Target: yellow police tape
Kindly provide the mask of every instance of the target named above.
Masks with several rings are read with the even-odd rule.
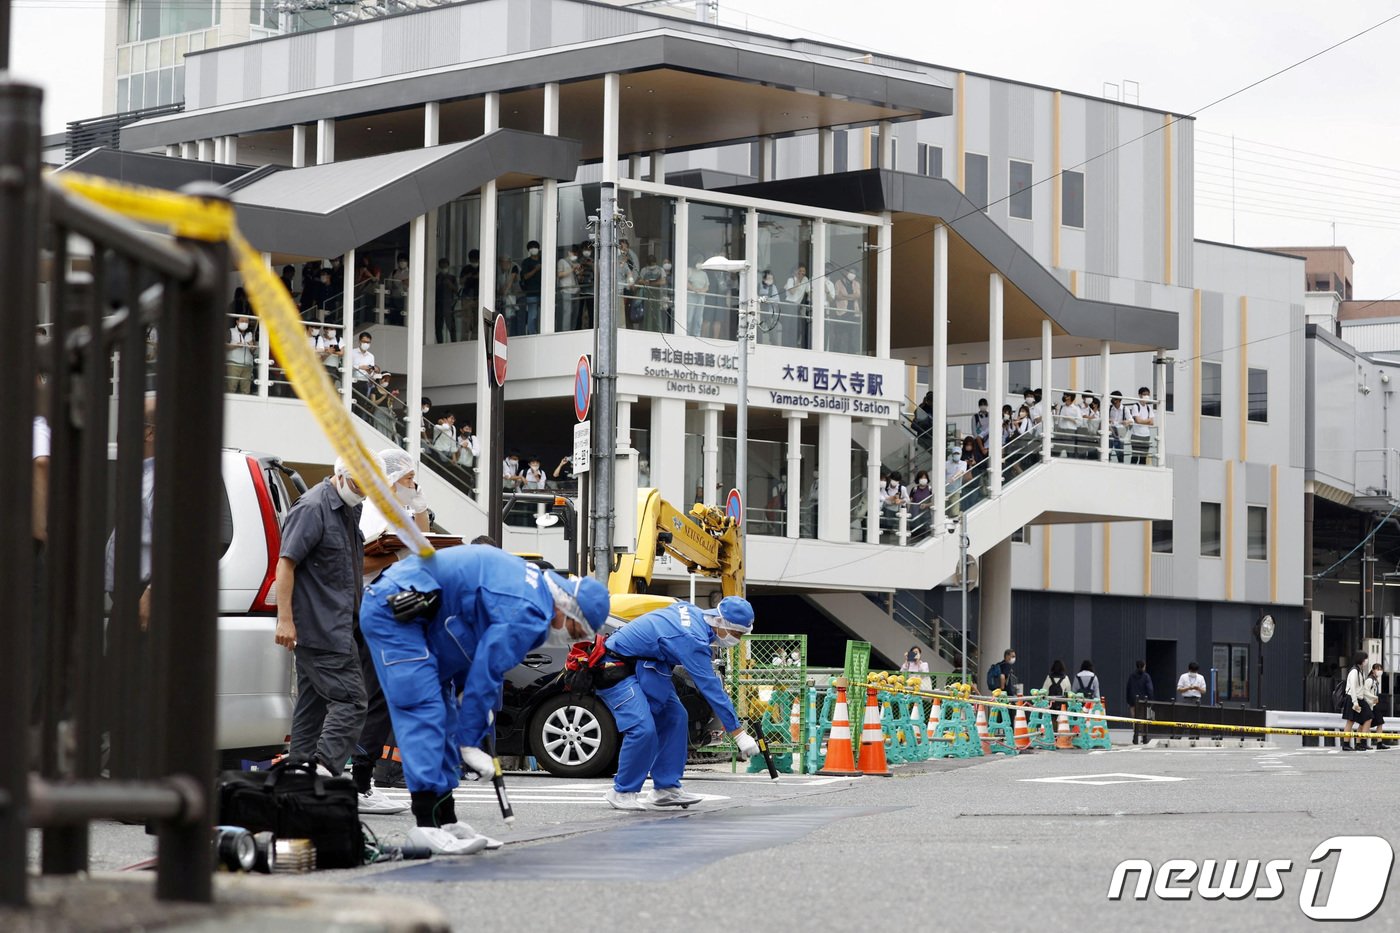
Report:
[[[233,206],[230,202],[117,183],[81,174],[57,173],[51,176],[64,189],[131,219],[168,228],[177,236],[213,242],[228,242],[234,264],[243,277],[243,287],[269,341],[270,348],[297,394],[304,400],[335,451],[370,500],[396,529],[402,541],[419,556],[430,556],[435,550],[397,502],[375,456],[361,438],[349,413],[307,338],[302,320],[285,287],[237,229]]]
[[[1348,732],[1341,730],[1311,729],[1214,724],[1141,719],[1110,715],[1100,711],[1067,711],[1053,710],[1051,715],[1090,720],[1177,728],[1187,731],[1205,730],[1264,735],[1290,735],[1314,737],[1330,737],[1372,740],[1400,741],[1400,732]],[[1003,698],[975,695],[968,691],[921,691],[886,683],[882,684],[856,684],[855,687],[874,686],[887,692],[947,700],[957,700],[1011,710],[1020,709],[1032,711],[1036,708],[1029,705],[1007,702]]]

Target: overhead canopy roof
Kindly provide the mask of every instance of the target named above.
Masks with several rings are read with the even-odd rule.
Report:
[[[496,179],[573,179],[577,168],[579,144],[576,140],[510,130],[499,130],[472,141],[411,150],[303,168],[259,173],[235,190],[232,196],[241,228],[251,244],[260,251],[310,256],[336,256]]]
[[[952,89],[921,73],[737,42],[656,30],[647,33],[537,51],[190,110],[122,128],[122,148],[146,149],[194,139],[261,133],[327,118],[359,120],[421,107],[425,102],[443,102],[441,139],[468,138],[481,128],[482,94],[493,91],[501,94],[501,125],[533,130],[542,127],[543,84],[560,83],[560,132],[585,141],[584,159],[600,158],[603,75],[621,73],[620,152],[627,153],[704,147],[766,136],[784,136],[829,127],[940,116],[952,113]],[[190,68],[239,54],[252,59],[258,46],[292,39],[285,37],[190,56]],[[222,65],[200,80],[216,80]]]
[[[1176,312],[1085,299],[1077,297],[982,210],[945,179],[880,170],[871,170],[775,181],[726,189],[732,193],[861,213],[889,211],[893,214],[892,341],[894,349],[914,348],[900,355],[913,360],[931,344],[933,228],[937,222],[949,226],[949,332],[950,360],[955,363],[985,361],[990,274],[997,271],[1004,277],[1003,310],[1006,359],[1032,359],[1040,356],[1041,321],[1050,320],[1057,355],[1088,355],[1099,352],[1099,341],[1108,340],[1114,353],[1176,348],[1180,336]]]

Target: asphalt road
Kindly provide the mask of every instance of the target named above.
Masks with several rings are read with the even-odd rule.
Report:
[[[563,928],[571,931],[735,929],[826,931],[953,924],[962,930],[1114,930],[1178,927],[1273,931],[1318,927],[1298,906],[1308,868],[1321,868],[1320,905],[1335,878],[1356,873],[1351,852],[1311,864],[1313,848],[1333,835],[1375,835],[1400,841],[1400,812],[1394,804],[1400,750],[1363,754],[1301,748],[1293,738],[1260,748],[1117,748],[1104,752],[1051,752],[899,767],[894,778],[828,779],[795,775],[775,784],[754,776],[709,772],[687,775],[686,787],[712,798],[688,812],[633,814],[611,811],[601,797],[608,783],[513,775],[508,778],[518,823],[506,833],[488,786],[459,789],[458,815],[508,844],[497,852],[318,873],[316,881],[360,886],[436,904],[460,931]],[[1116,864],[1126,858],[1147,859],[1154,867],[1169,859],[1292,860],[1277,899],[1161,899],[1132,900],[1135,872],[1121,901],[1106,897]],[[94,868],[115,868],[148,854],[152,844],[137,828],[102,824],[93,829]],[[1364,923],[1366,929],[1400,929],[1400,895],[1391,875],[1386,901]],[[366,820],[388,842],[400,841],[412,823],[406,815]]]

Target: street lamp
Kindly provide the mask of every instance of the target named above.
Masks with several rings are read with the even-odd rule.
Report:
[[[751,267],[746,260],[730,259],[723,256],[713,256],[699,264],[702,270],[737,274],[739,279],[738,331],[738,400],[736,414],[736,488],[739,493],[742,510],[747,508],[747,482],[748,404],[747,392],[748,384],[749,318],[748,303],[748,277]],[[741,540],[746,540],[747,517],[741,514],[740,519]]]

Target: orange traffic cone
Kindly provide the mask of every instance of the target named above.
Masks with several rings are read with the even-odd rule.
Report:
[[[801,740],[801,721],[800,698],[791,704],[789,723],[790,740],[795,744],[800,744]]]
[[[1030,748],[1031,740],[1024,708],[1018,704],[1016,711],[1014,723],[1014,746],[1019,751],[1024,751]]]
[[[929,717],[927,722],[926,735],[930,741],[934,740],[937,728],[941,715],[941,703],[938,697],[934,696],[931,701],[930,712]]]
[[[870,687],[867,692],[867,702],[862,733],[859,769],[861,774],[879,776],[893,776],[888,766],[885,748],[885,740],[881,726],[881,715],[876,688]]]
[[[1055,745],[1056,749],[1068,749],[1072,748],[1072,741],[1069,727],[1067,714],[1062,712],[1058,719],[1055,741]]]
[[[845,685],[837,685],[837,698],[833,713],[831,731],[828,740],[827,754],[822,768],[818,773],[823,775],[844,776],[855,776],[861,774],[856,768],[850,728],[846,689]]]
[[[981,743],[983,756],[987,756],[991,755],[990,740],[988,732],[988,722],[985,707],[979,704],[976,708],[976,718],[975,722],[977,735]]]

